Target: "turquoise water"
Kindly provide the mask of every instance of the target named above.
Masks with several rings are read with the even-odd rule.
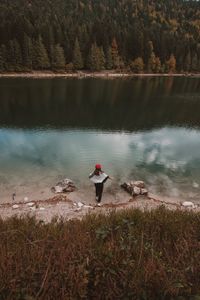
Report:
[[[142,179],[147,183],[151,191],[155,193],[168,196],[189,198],[198,201],[200,185],[200,132],[199,128],[200,98],[200,86],[198,78],[154,78],[150,79],[113,80],[91,79],[0,79],[0,186],[3,190],[7,185],[9,192],[17,187],[35,188],[40,181],[40,186],[49,187],[59,179],[65,177],[71,178],[80,186],[89,186],[88,175],[96,162],[101,163],[105,171],[114,177],[117,183],[130,179]]]

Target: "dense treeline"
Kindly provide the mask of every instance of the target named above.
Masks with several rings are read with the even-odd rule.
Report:
[[[125,70],[137,72],[152,72],[156,73],[165,72],[200,72],[200,2],[192,0],[187,1],[181,0],[109,0],[45,0],[0,0],[0,72],[13,71],[50,70],[76,70],[87,69],[92,71],[109,70]]]

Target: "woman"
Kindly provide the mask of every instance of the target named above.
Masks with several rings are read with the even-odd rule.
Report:
[[[101,201],[103,190],[104,184],[107,180],[112,178],[110,177],[102,171],[102,166],[100,164],[96,164],[95,169],[89,176],[90,180],[94,183],[96,192],[96,197],[97,205],[100,206],[101,206]]]

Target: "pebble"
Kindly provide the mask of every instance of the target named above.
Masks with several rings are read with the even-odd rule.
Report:
[[[19,207],[19,205],[16,205],[16,204],[11,207],[14,209],[18,209]]]

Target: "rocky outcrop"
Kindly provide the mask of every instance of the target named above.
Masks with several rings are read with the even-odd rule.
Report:
[[[54,186],[51,189],[52,192],[57,193],[66,193],[73,192],[76,188],[76,187],[73,181],[67,178],[59,182]]]
[[[145,186],[145,183],[142,181],[129,181],[131,182],[126,182],[122,184],[121,185],[122,188],[126,191],[133,196],[144,195],[148,195],[148,191]]]

